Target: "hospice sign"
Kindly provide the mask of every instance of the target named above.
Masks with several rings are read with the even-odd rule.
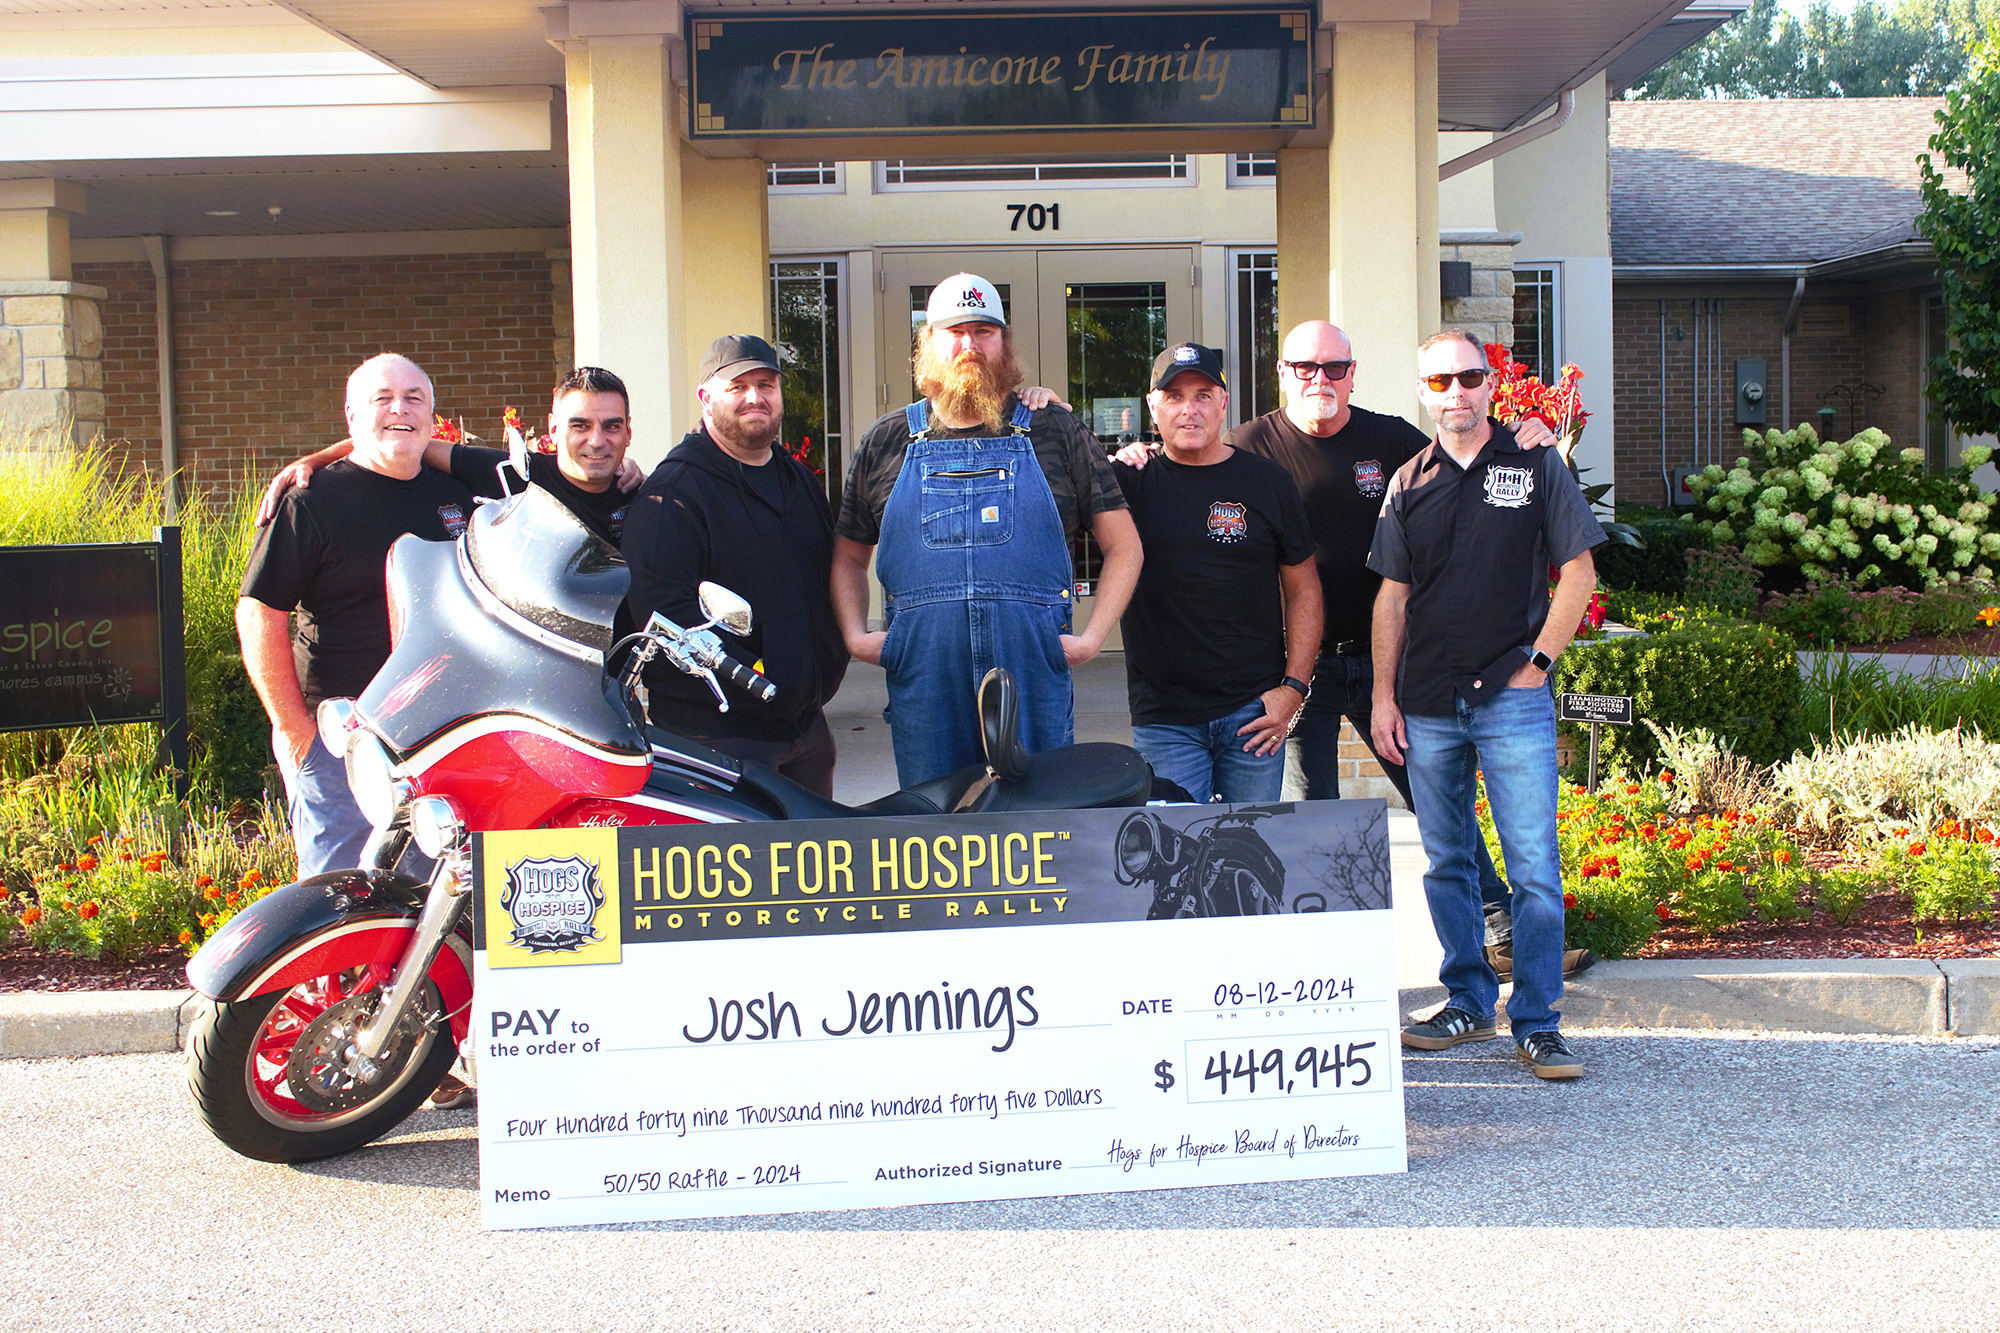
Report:
[[[1405,1171],[1406,1160],[1385,807],[1379,800],[487,833],[476,841],[474,1050],[477,1056],[483,1223],[503,1229],[1219,1185]]]

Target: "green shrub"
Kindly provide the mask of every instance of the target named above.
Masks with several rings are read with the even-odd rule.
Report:
[[[254,797],[262,791],[262,771],[269,762],[268,725],[243,668],[234,628],[234,611],[243,570],[254,535],[255,488],[245,486],[235,500],[217,506],[199,495],[181,506],[186,673],[190,734],[198,778],[218,797]],[[7,447],[0,441],[0,491],[9,501],[0,508],[0,545],[149,541],[165,519],[164,496],[148,475],[117,472],[103,449]],[[0,740],[0,772],[19,778],[57,762],[81,732],[19,733]]]
[[[1759,580],[1756,568],[1744,553],[1734,546],[1724,544],[1705,550],[1690,550],[1687,557],[1688,565],[1684,586],[1684,596],[1688,601],[1747,618],[1759,597]]]
[[[1683,592],[1689,549],[1707,549],[1713,542],[1708,532],[1671,511],[1633,506],[1619,506],[1617,519],[1632,526],[1644,544],[1636,547],[1610,541],[1594,551],[1599,584],[1605,589],[1679,596]]]
[[[1633,696],[1636,717],[1679,729],[1704,728],[1729,741],[1734,752],[1758,763],[1770,763],[1789,754],[1804,736],[1799,713],[1801,682],[1793,642],[1781,631],[1745,624],[1697,624],[1652,635],[1611,638],[1573,645],[1557,662],[1559,691]],[[1604,727],[1600,764],[1640,773],[1658,754],[1656,739],[1647,727]],[[1563,724],[1584,745],[1588,731],[1580,724]]]
[[[1676,595],[1635,591],[1615,592],[1605,594],[1608,617],[1623,625],[1651,633],[1684,628],[1699,624],[1753,624],[1748,615],[1705,603],[1688,601]]]
[[[1948,837],[1938,837],[1927,842],[1916,842],[1900,853],[1903,886],[1910,895],[1915,919],[1952,922],[1968,919],[1984,920],[1991,916],[1994,895],[2000,884],[1996,879],[1992,855],[1986,846]]]
[[[1990,561],[2000,556],[2000,533],[1987,528],[1992,506],[1969,477],[1992,453],[1987,446],[1968,446],[1958,466],[1940,473],[1929,472],[1920,449],[1894,450],[1885,434],[1871,427],[1844,443],[1820,441],[1811,426],[1802,425],[1789,432],[1744,432],[1745,453],[1730,471],[1713,464],[1691,480],[1701,521],[1718,544],[1739,543],[1756,566],[1765,571],[1794,571],[1808,579],[1842,575],[1865,587],[1890,583],[1918,589],[1943,580],[1993,577]]]
[[[1817,883],[1814,893],[1815,904],[1839,924],[1848,924],[1854,920],[1868,895],[1880,887],[1874,875],[1860,870],[1838,869],[1824,872]]]

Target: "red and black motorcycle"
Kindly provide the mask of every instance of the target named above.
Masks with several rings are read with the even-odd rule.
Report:
[[[226,923],[189,962],[190,983],[213,1003],[190,1035],[190,1083],[200,1117],[220,1141],[249,1158],[288,1163],[340,1154],[388,1132],[426,1100],[466,1038],[473,990],[470,922],[472,831],[1143,806],[1154,786],[1148,764],[1128,747],[1095,743],[1027,756],[1019,747],[1014,683],[997,671],[981,686],[979,706],[988,762],[855,808],[833,803],[777,774],[644,724],[638,698],[641,668],[656,656],[707,681],[726,711],[724,682],[768,700],[774,687],[725,653],[714,628],[748,633],[752,608],[716,584],[702,585],[703,624],[686,630],[660,616],[614,644],[614,622],[629,585],[624,561],[547,492],[535,487],[479,507],[457,543],[399,539],[386,564],[393,653],[358,700],[326,700],[317,717],[323,741],[345,759],[352,792],[376,830],[362,867],[315,876],[272,892]],[[436,863],[427,880],[395,868],[411,844]]]

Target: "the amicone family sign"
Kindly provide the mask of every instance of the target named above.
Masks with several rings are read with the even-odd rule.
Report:
[[[1313,126],[1311,12],[1306,6],[1107,12],[757,15],[692,11],[687,25],[692,137],[718,139],[828,135],[1195,127],[1297,129]]]

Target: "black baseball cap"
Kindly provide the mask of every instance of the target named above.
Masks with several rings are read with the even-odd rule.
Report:
[[[1209,379],[1219,387],[1226,388],[1222,354],[1219,349],[1192,343],[1182,343],[1166,349],[1156,357],[1152,367],[1152,389],[1163,390],[1172,379],[1183,372],[1195,372]]]
[[[709,345],[700,363],[699,382],[704,383],[718,377],[730,379],[754,369],[765,369],[775,372],[781,371],[777,353],[767,341],[754,335],[729,335],[717,339]]]

